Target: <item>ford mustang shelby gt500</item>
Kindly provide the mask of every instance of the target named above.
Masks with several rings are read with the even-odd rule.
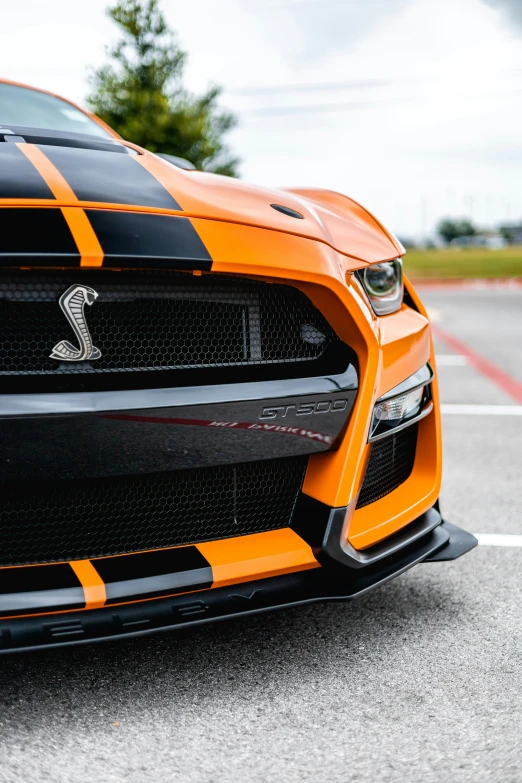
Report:
[[[475,538],[442,519],[438,503],[441,477],[441,444],[439,402],[430,327],[421,301],[402,273],[402,246],[368,211],[346,196],[316,189],[269,190],[192,169],[180,160],[165,160],[121,139],[97,119],[56,96],[4,81],[0,88],[0,649],[4,652],[139,634],[313,601],[350,599],[422,562],[454,559],[475,546]]]

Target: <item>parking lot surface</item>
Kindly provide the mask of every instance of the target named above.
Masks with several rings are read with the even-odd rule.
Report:
[[[405,781],[522,781],[522,550],[519,546],[482,545],[455,563],[422,564],[384,587],[352,603],[311,606],[157,637],[0,659],[0,781],[118,781],[275,781]],[[442,505],[445,518],[477,534],[522,535],[522,414],[516,392],[522,381],[522,290],[433,290],[422,291],[436,326],[486,358],[514,382],[508,388],[438,337],[442,402],[450,406],[443,415],[445,460]],[[487,413],[487,406],[508,406],[512,415]],[[470,402],[479,408],[465,413]]]

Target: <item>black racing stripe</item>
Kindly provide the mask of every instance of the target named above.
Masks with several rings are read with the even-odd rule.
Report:
[[[68,562],[49,565],[8,568],[0,569],[0,614],[5,615],[46,612],[69,609],[85,608],[85,599],[82,585]]]
[[[61,210],[56,208],[9,208],[0,208],[0,266],[14,265],[61,266],[79,266],[80,255],[73,237]]]
[[[172,594],[179,592],[208,588],[212,586],[213,578],[212,569],[208,561],[195,546],[184,547],[96,559],[91,561],[96,570],[106,585],[107,604],[128,600]]]
[[[75,193],[79,200],[109,203],[124,204],[180,210],[180,205],[158,181],[130,155],[115,154],[110,152],[44,145],[39,148],[61,173]]]
[[[175,267],[179,269],[198,269],[209,271],[212,265],[212,260],[205,246],[188,218],[137,212],[122,212],[111,210],[85,210],[104,252],[104,266],[143,267]]]
[[[54,199],[54,195],[43,178],[29,160],[15,144],[0,143],[0,198],[45,199]]]

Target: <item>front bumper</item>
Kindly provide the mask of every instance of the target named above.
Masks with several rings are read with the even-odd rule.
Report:
[[[0,572],[0,651],[10,652],[130,636],[323,600],[349,600],[425,560],[457,557],[477,544],[471,536],[443,522],[434,504],[440,489],[440,425],[434,380],[434,410],[420,422],[413,471],[395,490],[372,503],[355,508],[373,446],[368,444],[368,424],[376,399],[433,358],[428,323],[423,313],[408,306],[377,324],[346,269],[326,246],[271,234],[269,244],[271,267],[250,263],[215,266],[217,272],[264,278],[300,289],[327,319],[356,362],[320,376],[242,381],[225,385],[144,389],[139,386],[112,391],[56,391],[0,395],[0,484],[14,486],[25,503],[24,483],[46,487],[47,519],[54,524],[66,500],[54,497],[65,483],[100,482],[112,487],[123,478],[209,469],[282,459],[307,459],[308,466],[295,509],[273,530],[223,537],[219,531],[188,546],[172,545],[190,539],[166,538],[148,545],[128,544],[126,515],[120,517],[125,544],[64,549],[61,539],[51,554],[6,558]],[[288,258],[300,258],[299,249],[310,253],[310,265],[301,260],[299,270],[288,270]],[[241,503],[234,474],[232,485],[234,513]],[[268,498],[254,495],[254,507],[262,509]],[[73,532],[86,530],[82,517],[70,527]],[[91,509],[91,503],[74,499],[74,507]],[[19,520],[13,513],[15,537]]]
[[[478,542],[472,535],[449,523],[441,520],[436,509],[431,509],[438,517],[438,523],[431,531],[389,554],[362,568],[350,568],[332,561],[325,552],[324,567],[213,589],[203,589],[195,592],[153,600],[147,600],[94,610],[72,611],[67,614],[31,616],[0,621],[0,653],[18,652],[139,636],[222,620],[323,601],[347,601],[365,593],[399,575],[418,563],[455,559],[475,547]]]

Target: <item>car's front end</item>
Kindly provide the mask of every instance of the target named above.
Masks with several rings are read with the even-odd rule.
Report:
[[[425,560],[453,559],[474,546],[474,538],[442,520],[438,504],[441,478],[441,431],[435,363],[427,316],[410,283],[402,281],[401,246],[361,207],[345,197],[321,191],[267,191],[198,172],[184,171],[120,141],[4,125],[0,132],[0,596],[0,650],[9,651],[125,636],[311,601],[351,598]]]

